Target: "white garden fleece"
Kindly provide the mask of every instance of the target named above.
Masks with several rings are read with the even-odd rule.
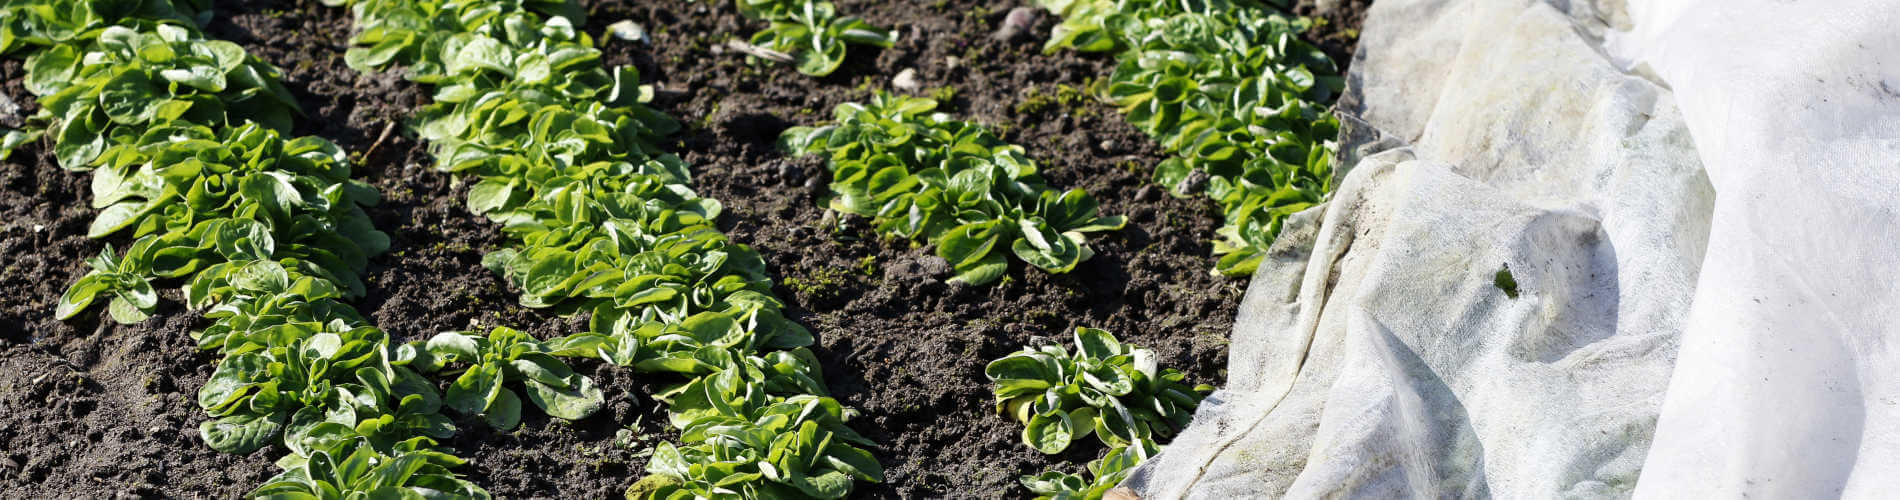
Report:
[[[1379,0],[1369,12],[1341,111],[1347,172],[1330,202],[1293,219],[1251,284],[1233,333],[1228,385],[1203,403],[1192,426],[1126,482],[1148,499],[1293,497],[1458,498],[1742,498],[1877,497],[1900,488],[1900,28],[1900,0]],[[1518,285],[1514,299],[1493,281],[1505,267]]]

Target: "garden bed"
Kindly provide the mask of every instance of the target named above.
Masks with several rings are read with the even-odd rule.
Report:
[[[688,125],[668,146],[694,168],[696,191],[727,206],[719,228],[762,253],[791,318],[814,331],[826,381],[839,401],[864,413],[852,426],[877,443],[888,481],[858,486],[859,497],[1022,497],[1016,477],[1056,466],[1072,471],[1102,451],[1093,442],[1050,457],[1021,446],[1018,425],[995,413],[983,365],[1023,346],[1062,341],[1075,326],[1098,327],[1150,348],[1196,383],[1222,384],[1227,334],[1246,280],[1213,276],[1209,239],[1221,221],[1212,201],[1171,197],[1148,181],[1148,167],[1167,157],[1146,135],[1126,124],[1116,110],[1074,92],[1112,68],[1112,57],[1063,51],[1043,56],[1040,43],[1055,20],[1045,13],[1028,36],[1008,42],[990,37],[1012,6],[961,0],[926,2],[841,1],[838,8],[899,32],[900,40],[889,50],[854,49],[842,69],[823,79],[800,75],[788,67],[753,64],[719,46],[726,39],[759,29],[724,2],[586,2],[590,34],[626,18],[647,27],[652,44],[610,39],[603,48],[609,65],[631,64],[661,92],[653,107]],[[52,318],[59,294],[86,270],[82,260],[126,239],[88,240],[88,176],[59,169],[42,143],[17,150],[0,172],[0,288],[0,420],[0,492],[29,498],[81,491],[139,496],[238,496],[276,473],[274,445],[245,456],[222,455],[203,445],[195,428],[206,417],[193,401],[216,361],[188,337],[206,322],[179,304],[175,285],[164,286],[158,314],[137,325],[118,325],[89,312],[70,322]],[[292,1],[220,2],[206,31],[280,67],[306,113],[295,133],[331,139],[358,160],[359,176],[383,192],[384,203],[367,211],[392,239],[389,253],[371,258],[366,298],[353,302],[371,321],[404,342],[440,332],[506,324],[545,338],[583,330],[586,322],[516,305],[518,291],[481,266],[482,255],[505,244],[494,225],[464,208],[467,184],[434,169],[427,150],[397,124],[427,100],[428,91],[391,73],[359,74],[342,63],[352,23],[348,10]],[[834,220],[818,202],[827,176],[820,158],[790,158],[773,148],[781,130],[829,120],[833,105],[866,99],[912,69],[921,94],[949,95],[943,110],[997,128],[1006,141],[1024,146],[1053,186],[1084,188],[1102,203],[1103,213],[1129,216],[1128,227],[1090,239],[1097,255],[1067,274],[1048,274],[1014,263],[1004,283],[976,287],[947,283],[949,266],[907,241],[877,241],[864,220]],[[573,423],[548,418],[531,409],[516,432],[499,433],[471,420],[446,446],[471,462],[461,472],[499,497],[611,498],[642,475],[652,446],[673,438],[663,409],[648,397],[664,380],[590,360],[575,361],[609,396],[603,411]],[[5,95],[23,110],[0,109],[0,125],[32,112],[18,60],[0,63]],[[1344,63],[1357,17],[1346,15],[1309,34]]]

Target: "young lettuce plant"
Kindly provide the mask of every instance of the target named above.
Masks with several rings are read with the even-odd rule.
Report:
[[[890,48],[897,40],[896,32],[878,28],[855,16],[838,17],[834,4],[827,1],[795,0],[738,0],[737,5],[741,13],[749,18],[771,22],[769,27],[754,34],[751,43],[762,48],[789,55],[799,72],[811,76],[825,76],[831,74],[843,63],[847,53],[846,44],[854,44]]]
[[[297,102],[279,82],[277,70],[248,56],[236,43],[204,39],[188,28],[162,23],[145,32],[122,26],[105,26],[88,45],[54,45],[27,58],[29,76],[22,83],[39,97],[41,109],[33,121],[51,124],[48,131],[59,140],[54,154],[62,167],[81,171],[99,163],[121,163],[132,155],[125,144],[164,124],[178,121],[232,127],[250,120],[280,131],[289,131],[291,118],[297,113]]]
[[[936,245],[936,253],[950,262],[958,274],[953,280],[981,285],[999,280],[1007,270],[1007,253],[1048,272],[1065,273],[1094,255],[1085,233],[1121,229],[1126,218],[1098,215],[1098,203],[1083,190],[1055,191],[1047,186],[1021,147],[1004,143],[983,127],[953,120],[935,110],[935,100],[878,93],[869,104],[846,103],[835,108],[835,123],[821,127],[794,127],[780,136],[781,147],[794,154],[826,154],[833,177],[830,209],[874,218],[878,233],[887,237],[922,239]]]
[[[1193,409],[1212,386],[1202,385],[1191,388],[1182,382],[1185,376],[1174,369],[1159,370],[1153,351],[1121,343],[1107,331],[1079,327],[1074,334],[1077,350],[1072,354],[1058,345],[1029,348],[989,363],[985,371],[993,386],[998,411],[1026,425],[1021,437],[1027,446],[1047,454],[1061,453],[1074,441],[1092,434],[1108,446],[1126,446],[1168,438],[1189,422]]]
[[[1102,457],[1087,463],[1086,471],[1093,479],[1077,474],[1070,474],[1052,470],[1033,476],[1022,476],[1018,481],[1035,495],[1036,500],[1099,500],[1110,490],[1118,486],[1132,471],[1135,467],[1159,451],[1161,447],[1145,440],[1144,442],[1110,448]]]
[[[202,348],[223,356],[197,400],[211,419],[199,427],[204,442],[222,452],[247,453],[275,443],[288,452],[277,462],[283,473],[252,495],[279,498],[361,498],[488,497],[484,491],[447,471],[461,460],[428,449],[454,432],[433,383],[390,360],[390,339],[338,299],[363,293],[359,278],[367,257],[385,249],[388,238],[373,229],[359,207],[376,202],[375,190],[351,180],[343,152],[323,139],[280,137],[296,107],[278,82],[276,70],[247,56],[238,45],[204,39],[196,26],[209,17],[203,0],[124,2],[25,0],[0,3],[0,52],[29,51],[27,80],[43,106],[34,125],[49,127],[59,161],[67,168],[93,170],[94,208],[104,208],[88,232],[93,238],[122,233],[136,240],[120,255],[108,250],[89,262],[94,269],[64,294],[57,314],[65,319],[108,296],[112,318],[127,323],[144,317],[155,304],[154,280],[183,279],[187,304],[213,323],[192,334]],[[28,134],[9,133],[9,146]]]
[[[334,441],[312,451],[309,457],[252,492],[251,496],[265,498],[298,499],[388,498],[394,499],[455,498],[490,499],[486,492],[450,472],[448,468],[464,464],[462,459],[443,453],[422,449],[408,442],[388,454],[381,452],[362,439]]]
[[[574,29],[571,16],[541,17],[575,5],[566,1],[360,0],[353,7],[362,31],[349,58],[357,68],[405,65],[410,79],[436,85],[435,102],[418,113],[415,130],[431,147],[439,168],[474,177],[468,207],[498,223],[511,244],[485,257],[483,264],[520,289],[520,303],[565,314],[590,313],[588,331],[540,343],[529,352],[554,357],[595,357],[642,372],[675,374],[686,379],[655,396],[670,406],[670,424],[681,430],[682,442],[655,456],[654,477],[643,483],[665,498],[843,496],[860,480],[882,479],[874,459],[848,442],[865,443],[842,424],[849,414],[827,397],[815,358],[800,347],[813,343],[810,332],[785,318],[758,253],[720,233],[713,223],[723,207],[692,193],[687,165],[656,146],[680,124],[646,106],[654,94],[631,68],[605,69],[591,39]],[[486,388],[538,379],[517,361],[470,359],[465,341],[447,337],[441,346],[415,345],[397,356],[410,364],[449,348],[470,365],[451,364],[468,390],[452,389],[445,401],[468,412],[505,416],[520,400]]]
[[[520,422],[522,400],[511,387],[520,386],[530,400],[551,416],[571,420],[583,418],[597,411],[603,402],[602,394],[589,378],[575,372],[552,354],[543,343],[524,333],[505,327],[495,327],[484,337],[462,332],[443,332],[425,342],[412,342],[399,349],[394,364],[405,365],[421,373],[455,377],[442,402],[464,415],[482,415],[491,426],[501,430],[511,430]]]
[[[846,43],[890,48],[898,38],[894,31],[882,30],[856,17],[837,17],[833,3],[804,1],[779,18],[772,18],[770,27],[755,34],[750,43],[779,52],[791,55],[799,72],[811,76],[827,76],[841,66],[846,56]]]
[[[1319,203],[1331,189],[1337,122],[1327,107],[1344,84],[1323,52],[1297,38],[1311,21],[1288,19],[1252,0],[1214,0],[1203,2],[1172,2],[1149,0],[1039,0],[1041,6],[1064,17],[1044,50],[1116,51],[1119,64],[1099,91],[1104,99],[1122,109],[1127,120],[1150,135],[1176,156],[1157,164],[1153,179],[1179,197],[1202,192],[1220,204],[1226,221],[1215,244],[1216,272],[1231,276],[1251,275],[1280,229],[1285,217]]]
[[[89,306],[96,299],[102,296],[109,296],[108,312],[115,321],[128,324],[143,321],[157,305],[157,295],[148,278],[148,265],[137,259],[119,259],[110,247],[105,247],[100,255],[86,260],[92,271],[83,276],[64,292],[56,308],[55,315],[58,320],[70,319]],[[155,240],[148,238],[139,240],[130,251],[137,252],[148,247]]]
[[[374,327],[360,326],[360,318],[332,300],[339,295],[335,287],[269,260],[231,262],[230,273],[204,272],[194,278],[194,288],[219,290],[225,297],[206,316],[217,324],[197,334],[201,345],[227,355],[198,394],[198,404],[217,420],[206,421],[201,431],[212,448],[231,453],[247,453],[275,440],[280,434],[296,456],[307,442],[364,437],[384,446],[416,436],[447,438],[455,430],[446,418],[434,412],[440,401],[432,384],[409,370],[393,365],[387,356],[388,335]]]
[[[285,140],[276,132],[253,123],[219,129],[175,122],[114,147],[109,156],[122,159],[100,164],[93,171],[93,207],[104,208],[88,230],[96,238],[129,231],[137,239],[120,259],[108,254],[89,261],[95,270],[75,283],[63,297],[57,315],[64,320],[83,310],[102,292],[114,294],[109,310],[120,323],[142,320],[157,303],[147,279],[185,277],[208,271],[225,272],[232,268],[220,262],[276,258],[329,284],[341,285],[345,297],[361,296],[364,286],[359,275],[369,257],[387,249],[388,237],[373,228],[362,208],[379,202],[379,195],[367,185],[349,178],[348,163],[341,149],[325,140],[308,137]],[[210,301],[198,300],[193,307],[209,306]]]
[[[662,443],[648,465],[649,476],[627,490],[628,499],[676,499],[736,497],[749,498],[842,498],[849,493],[855,480],[882,482],[884,470],[873,456],[859,446],[872,446],[871,442],[844,425],[854,414],[832,398],[809,394],[774,396],[774,387],[792,387],[814,382],[822,390],[822,381],[785,380],[785,372],[734,369],[698,379],[681,387],[670,395],[674,424],[681,429],[684,448]]]

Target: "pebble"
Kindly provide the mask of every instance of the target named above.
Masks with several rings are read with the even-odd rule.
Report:
[[[651,43],[643,26],[631,20],[622,20],[608,26],[607,30],[613,37],[621,40],[645,43]]]
[[[4,94],[0,94],[0,126],[4,126],[14,128],[18,128],[24,125],[24,116],[21,116],[21,109],[11,98]]]
[[[1208,176],[1204,171],[1196,170],[1189,174],[1186,178],[1181,181],[1176,191],[1183,193],[1198,193],[1208,183]]]
[[[992,36],[995,40],[1006,41],[1014,41],[1030,31],[1041,16],[1041,9],[1030,7],[1017,7],[1010,10],[1003,22]]]
[[[784,162],[777,168],[777,174],[780,178],[788,181],[803,176],[803,171],[799,168],[790,162]]]
[[[892,81],[892,86],[897,89],[907,91],[915,91],[921,88],[921,84],[917,80],[916,74],[914,69],[904,69],[895,76]]]
[[[931,276],[940,277],[945,277],[951,274],[952,268],[945,258],[932,255],[919,258],[917,262],[921,270]]]
[[[945,259],[932,255],[929,255],[901,261],[892,266],[887,267],[887,273],[892,277],[898,279],[930,282],[945,278],[951,275],[952,268]]]
[[[1118,144],[1113,140],[1104,140],[1099,144],[1099,148],[1104,151],[1113,151]]]
[[[1135,195],[1135,200],[1146,202],[1152,202],[1160,198],[1160,192],[1158,187],[1152,184],[1146,184]]]

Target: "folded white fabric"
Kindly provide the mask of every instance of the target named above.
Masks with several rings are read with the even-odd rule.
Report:
[[[1127,482],[1149,498],[1322,497],[1593,497],[1714,495],[1721,497],[1873,496],[1900,478],[1900,237],[1900,29],[1900,2],[1667,1],[1381,0],[1369,12],[1343,111],[1358,129],[1342,147],[1358,154],[1376,136],[1400,145],[1359,160],[1328,205],[1296,218],[1252,283],[1233,336],[1228,385],[1202,406],[1193,426]],[[1516,283],[1515,299],[1493,279],[1505,266]]]
[[[1709,244],[1675,370],[1638,491],[1639,496],[1672,498],[1692,495],[1753,498],[1890,497],[1900,484],[1900,29],[1900,1],[1773,2],[1654,0],[1631,4],[1635,29],[1608,44],[1617,58],[1653,72],[1673,87],[1716,192]]]

